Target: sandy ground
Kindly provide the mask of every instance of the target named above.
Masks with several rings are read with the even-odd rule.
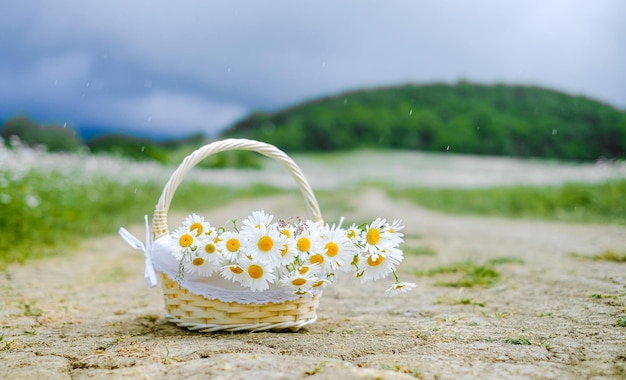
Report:
[[[340,210],[321,208],[329,222],[344,212],[348,220],[360,221],[380,217],[405,219],[407,237],[405,248],[414,252],[430,250],[433,254],[408,254],[400,272],[403,279],[419,284],[413,292],[393,299],[382,296],[389,281],[357,286],[345,278],[325,291],[318,311],[319,321],[297,333],[233,333],[201,334],[187,331],[165,321],[160,288],[149,289],[143,279],[143,257],[115,235],[85,241],[80,248],[65,256],[10,266],[0,279],[0,379],[132,378],[317,379],[400,379],[527,378],[531,379],[626,378],[626,328],[618,325],[617,320],[626,314],[626,264],[585,260],[571,256],[571,251],[590,256],[606,249],[625,250],[626,227],[579,225],[472,217],[457,217],[431,212],[402,201],[389,199],[379,191],[366,190],[350,198],[351,205]],[[495,258],[520,258],[495,267],[501,274],[500,281],[489,287],[458,288],[439,285],[443,277],[415,277],[414,271],[470,260],[480,264]],[[282,216],[302,215],[302,201],[296,195],[244,201],[205,213],[215,223],[262,208]],[[129,228],[139,237],[144,236],[142,225]],[[172,214],[171,221],[182,216]]]

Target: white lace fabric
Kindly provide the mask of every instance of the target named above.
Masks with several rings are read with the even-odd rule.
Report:
[[[279,284],[270,284],[270,289],[259,292],[254,292],[248,289],[244,288],[239,284],[222,278],[219,273],[215,273],[209,277],[206,277],[195,274],[186,273],[181,277],[179,271],[179,263],[172,254],[171,235],[164,235],[153,242],[151,253],[152,263],[157,272],[161,272],[177,283],[183,288],[187,289],[190,293],[204,297],[208,299],[216,299],[223,302],[236,302],[242,304],[256,304],[279,303],[296,300],[304,295],[296,295],[291,291],[286,289]],[[307,295],[303,296],[310,297],[317,293]]]

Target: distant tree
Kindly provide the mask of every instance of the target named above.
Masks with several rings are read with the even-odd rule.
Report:
[[[11,136],[16,136],[23,142],[29,144],[37,144],[41,143],[37,139],[39,126],[33,122],[26,116],[20,115],[5,121],[1,130],[0,135],[5,141],[9,140]]]
[[[87,145],[92,153],[106,153],[129,158],[140,161],[147,160],[154,160],[163,163],[167,163],[168,155],[167,150],[153,141],[145,139],[138,139],[131,136],[120,134],[112,134],[110,135],[103,135],[88,141]]]
[[[50,151],[66,151],[71,152],[79,150],[83,145],[73,129],[54,125],[50,126],[42,126],[35,123],[26,116],[20,115],[5,121],[0,132],[0,136],[6,141],[10,141],[10,136],[16,136],[23,142],[30,146],[41,145],[45,146]]]

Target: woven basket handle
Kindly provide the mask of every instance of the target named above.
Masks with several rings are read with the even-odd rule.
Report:
[[[155,209],[152,224],[153,239],[157,239],[162,236],[168,234],[167,215],[174,193],[188,172],[201,161],[210,155],[231,150],[244,150],[257,152],[281,163],[290,173],[299,187],[306,204],[310,219],[318,223],[323,223],[318,203],[312,190],[301,170],[290,157],[273,145],[257,141],[245,139],[226,139],[211,143],[200,148],[188,155],[174,172],[165,186]]]

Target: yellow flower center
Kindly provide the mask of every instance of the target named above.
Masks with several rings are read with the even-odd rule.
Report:
[[[384,258],[382,255],[378,255],[376,259],[374,261],[370,255],[367,260],[367,263],[371,266],[377,266],[381,264],[383,262]]]
[[[298,250],[302,252],[306,252],[310,250],[311,244],[310,240],[306,237],[303,237],[298,240],[297,245]]]
[[[311,263],[314,264],[323,264],[324,260],[324,257],[320,254],[314,254],[310,259]]]
[[[332,257],[336,256],[339,251],[339,249],[338,245],[334,242],[330,242],[325,245],[326,250],[326,254],[331,257]]]
[[[281,251],[281,256],[285,256],[288,252],[288,246],[285,244],[283,249]]]
[[[263,269],[261,266],[253,264],[249,266],[247,271],[251,278],[256,279],[262,278],[263,276]]]
[[[291,238],[291,234],[289,230],[288,229],[284,229],[280,232],[288,238]]]
[[[393,228],[391,228],[390,227],[389,232],[393,234],[394,232],[395,234],[395,229]]]
[[[231,266],[229,268],[232,273],[236,274],[240,275],[239,274],[243,273],[243,269],[239,266],[235,265]]]
[[[205,260],[199,257],[196,257],[192,262],[193,265],[198,266],[202,266],[200,265],[204,264]]]
[[[324,283],[323,279],[318,281],[312,284],[312,288],[313,286],[314,288],[322,286]]]
[[[238,239],[232,238],[228,240],[226,244],[227,249],[231,252],[236,252],[240,247],[240,241],[239,243]]]
[[[350,239],[354,239],[356,236],[356,231],[352,230],[351,230],[347,233],[347,237]]]
[[[301,278],[297,278],[291,281],[294,286],[301,286],[305,284],[306,284],[306,279]]]
[[[380,233],[378,229],[374,228],[373,228],[368,231],[366,236],[367,242],[371,245],[375,245],[379,242],[380,238]]]
[[[298,271],[301,275],[305,275],[309,271],[309,267],[307,266],[303,266],[299,268],[298,267]]]
[[[260,251],[266,252],[270,251],[273,247],[274,243],[272,239],[268,236],[264,236],[259,239],[258,243],[258,247]]]
[[[213,254],[216,250],[215,244],[209,243],[205,245],[205,252],[209,254]]]
[[[184,234],[180,236],[179,240],[179,244],[183,247],[188,247],[192,244],[193,240],[192,236],[188,234]]]
[[[190,231],[194,231],[196,232],[196,236],[199,236],[203,231],[203,227],[201,223],[197,222],[194,222],[190,227]]]

